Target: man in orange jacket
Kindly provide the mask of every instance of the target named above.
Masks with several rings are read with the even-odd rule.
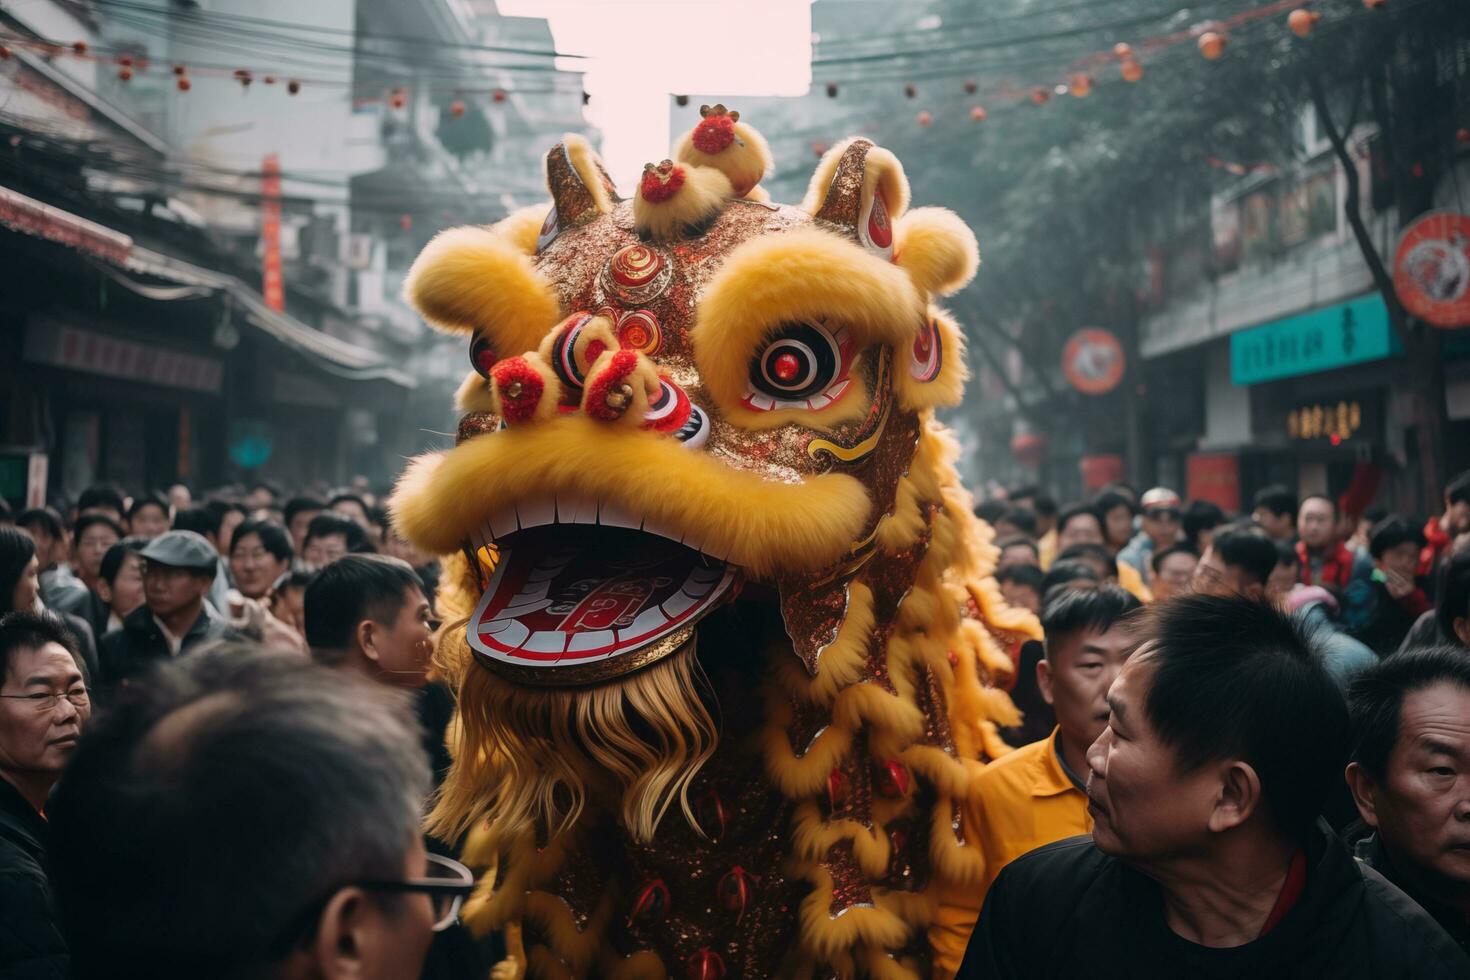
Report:
[[[980,886],[943,893],[929,934],[934,953],[934,976],[951,978],[958,969],[988,889],[1006,863],[1037,847],[1092,830],[1084,786],[1087,749],[1107,725],[1106,692],[1134,647],[1134,638],[1126,627],[1126,617],[1142,606],[1135,597],[1118,586],[1070,589],[1048,603],[1040,616],[1045,636],[1045,658],[1037,666],[1037,679],[1043,698],[1055,708],[1058,725],[1048,737],[1019,748],[990,764],[976,776],[963,815],[966,838],[978,847],[986,865]]]

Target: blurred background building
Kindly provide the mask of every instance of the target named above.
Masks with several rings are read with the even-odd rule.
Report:
[[[44,466],[48,491],[70,493],[103,479],[134,487],[161,487],[179,479],[204,487],[263,475],[291,485],[344,482],[355,473],[386,484],[409,456],[453,431],[450,395],[466,364],[462,345],[427,328],[398,296],[408,264],[435,230],[452,224],[494,221],[515,207],[542,198],[541,157],[563,131],[586,132],[580,76],[557,68],[550,29],[539,19],[501,16],[492,0],[215,0],[206,4],[168,0],[36,0],[0,8],[0,249],[7,272],[0,294],[0,481],[7,498],[19,499]]]

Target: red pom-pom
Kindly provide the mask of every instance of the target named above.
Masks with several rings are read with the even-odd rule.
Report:
[[[296,80],[291,80],[287,86],[289,94],[294,95],[300,91],[301,83]]]
[[[676,165],[670,170],[666,172],[657,169],[645,171],[640,187],[640,195],[649,203],[659,203],[670,199],[683,185],[685,178],[684,168]]]
[[[177,80],[176,84],[179,91],[186,92],[190,90],[192,86],[190,79],[186,76],[180,76]]]
[[[621,350],[612,355],[608,367],[591,380],[587,386],[584,402],[586,412],[593,417],[605,421],[614,421],[621,417],[629,404],[625,402],[621,406],[609,403],[609,396],[626,381],[637,365],[637,352]]]
[[[502,360],[491,369],[491,376],[498,389],[504,419],[508,424],[523,423],[533,418],[544,392],[545,382],[524,357],[517,356]]]
[[[716,154],[727,148],[735,140],[734,121],[729,115],[712,115],[702,120],[695,128],[692,135],[692,142],[696,149],[705,154]]]

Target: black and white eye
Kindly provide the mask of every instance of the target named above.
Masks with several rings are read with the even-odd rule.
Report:
[[[492,368],[499,358],[487,339],[477,334],[471,342],[470,351],[470,360],[475,371],[483,378],[488,379]]]
[[[793,408],[819,410],[832,404],[849,386],[848,374],[852,358],[851,340],[846,329],[831,331],[824,326],[802,322],[785,325],[752,359],[743,406],[756,411],[770,411]]]

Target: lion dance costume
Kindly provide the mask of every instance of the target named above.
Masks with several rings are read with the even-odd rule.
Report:
[[[518,212],[494,226],[447,229],[428,245],[410,272],[405,293],[431,324],[467,336],[473,370],[457,394],[463,415],[455,448],[415,459],[392,497],[393,518],[409,540],[446,558],[436,662],[458,693],[453,765],[430,821],[440,835],[467,836],[465,859],[486,871],[465,912],[470,925],[511,936],[510,972],[539,977],[924,977],[937,886],[978,879],[981,863],[961,831],[960,811],[974,768],[1005,749],[994,728],[1016,714],[994,682],[1013,670],[1006,645],[1037,631],[1031,615],[1006,607],[989,575],[995,552],[952,468],[956,447],[932,411],[959,402],[965,373],[961,333],[931,299],[963,287],[979,263],[972,233],[948,210],[909,207],[909,185],[895,156],[864,139],[848,139],[823,156],[801,206],[774,205],[758,183],[771,166],[766,141],[734,112],[713,106],[667,161],[646,167],[633,200],[622,200],[586,140],[568,135],[545,159],[552,203]]]

